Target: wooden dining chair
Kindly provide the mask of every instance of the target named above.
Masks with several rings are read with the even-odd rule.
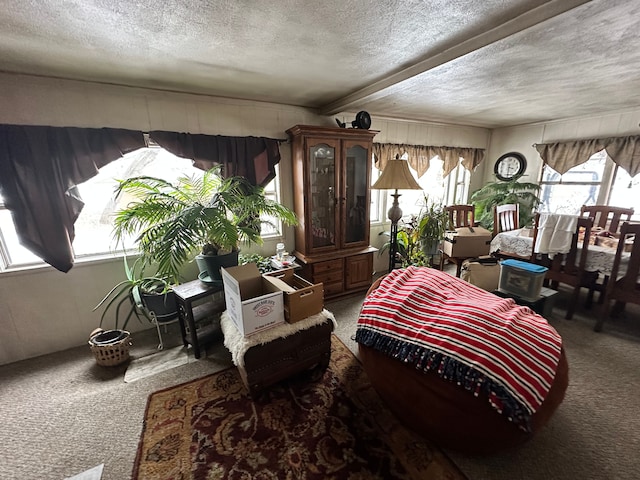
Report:
[[[624,222],[621,227],[620,232],[620,237],[609,282],[607,283],[604,298],[604,305],[602,314],[598,318],[594,330],[600,332],[605,321],[611,317],[614,317],[622,311],[626,303],[640,304],[640,285],[638,277],[640,273],[640,223],[634,223]],[[625,240],[629,239],[634,236],[628,263],[623,275],[620,276],[623,252],[625,252]],[[611,307],[611,301],[616,301],[615,305]]]
[[[472,227],[475,226],[475,206],[468,204],[457,204],[443,207],[443,210],[448,213],[450,228]],[[456,265],[456,276],[460,278],[462,264],[465,260],[472,257],[452,257],[446,254],[444,251],[440,250],[440,270],[443,270],[445,262],[448,261]]]
[[[449,214],[449,222],[452,228],[475,226],[475,206],[468,204],[459,204],[457,205],[444,206],[444,210]]]
[[[503,205],[497,205],[493,207],[493,238],[500,233],[507,232],[519,229],[519,204],[505,204]],[[525,257],[516,253],[502,250],[499,250],[491,254],[497,258],[508,259],[510,258],[522,260],[529,260],[531,257],[531,253]]]
[[[621,221],[630,221],[634,213],[634,208],[617,207],[605,205],[582,205],[580,216],[591,217],[594,219],[594,227],[598,227],[608,231],[615,235],[619,234],[619,226]],[[609,280],[609,276],[605,275],[601,283],[597,283],[595,290],[600,292],[598,299],[598,303],[602,304],[604,301],[604,294]]]
[[[566,284],[573,287],[573,292],[564,318],[571,319],[578,301],[581,288],[589,288],[589,295],[586,306],[590,308],[590,300],[593,296],[593,291],[599,272],[589,272],[585,270],[585,266],[589,244],[589,236],[594,223],[592,218],[579,217],[577,221],[576,229],[573,234],[570,248],[567,254],[556,253],[551,257],[546,253],[540,253],[533,256],[534,263],[547,267],[544,283],[557,291],[560,283]],[[538,235],[540,214],[538,212],[535,217],[533,244],[535,248]]]
[[[519,229],[519,204],[506,204],[502,205],[496,205],[493,209],[493,216],[494,220],[493,225],[493,236],[494,236],[501,232],[515,230]]]
[[[634,213],[634,208],[627,208],[604,205],[583,205],[580,212],[580,216],[591,217],[594,219],[594,227],[598,227],[615,234],[619,233],[620,221],[630,221]]]

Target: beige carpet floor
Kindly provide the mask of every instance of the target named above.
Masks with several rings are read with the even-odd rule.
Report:
[[[148,395],[157,390],[209,374],[231,365],[230,356],[220,341],[206,349],[206,357],[194,361],[191,355],[188,362],[129,383],[123,382],[127,366],[106,368],[96,365],[88,345],[0,367],[0,479],[21,479],[60,480],[104,463],[103,480],[122,480],[130,477]],[[606,324],[603,333],[595,333],[592,329],[598,309],[587,312],[580,307],[573,320],[563,320],[567,294],[562,292],[549,322],[563,335],[570,366],[570,383],[565,400],[550,423],[530,442],[516,449],[489,457],[464,456],[452,451],[446,452],[471,480],[575,480],[630,480],[640,478],[640,358],[640,309],[631,308],[622,319]],[[335,314],[338,325],[337,334],[354,353],[358,346],[351,340],[363,295],[327,303],[326,308]],[[135,335],[132,356],[136,359],[155,353],[158,340],[154,329]],[[177,325],[170,325],[164,337],[167,349],[181,345]]]

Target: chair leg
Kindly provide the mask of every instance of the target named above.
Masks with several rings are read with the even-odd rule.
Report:
[[[621,315],[624,311],[625,309],[626,303],[618,300],[614,304],[611,310],[611,316],[613,317],[617,317]]]
[[[600,291],[598,298],[598,302],[599,304],[603,304],[605,295],[606,288],[609,280],[609,276],[605,275],[601,286],[599,291]]]
[[[595,290],[595,285],[594,287],[593,285],[589,287],[586,301],[585,306],[586,309],[590,309],[592,307],[593,303],[594,294]]]
[[[604,324],[605,320],[607,320],[610,314],[610,301],[605,300],[602,308],[601,313],[598,318],[594,327],[594,332],[601,332]]]
[[[572,319],[573,314],[575,310],[575,307],[578,301],[579,297],[580,290],[581,286],[577,286],[576,288],[575,286],[565,317],[565,319],[569,320]]]
[[[457,261],[456,259],[456,277],[458,277],[458,279],[461,275],[462,261],[458,259]]]

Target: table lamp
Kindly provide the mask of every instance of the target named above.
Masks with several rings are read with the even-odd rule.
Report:
[[[422,189],[409,170],[408,161],[396,157],[396,159],[389,160],[381,175],[371,188],[374,189],[380,189],[395,190],[395,193],[391,194],[394,199],[391,207],[388,211],[388,217],[391,222],[390,249],[389,250],[389,272],[392,271],[395,265],[395,258],[398,251],[397,239],[398,227],[398,222],[402,216],[402,211],[399,205],[398,198],[400,195],[397,190],[410,189]]]

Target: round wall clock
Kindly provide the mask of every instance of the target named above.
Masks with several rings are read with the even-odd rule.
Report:
[[[494,173],[499,180],[506,181],[514,180],[519,177],[525,172],[527,163],[525,158],[522,154],[515,152],[511,152],[501,156],[496,162],[494,168]]]

